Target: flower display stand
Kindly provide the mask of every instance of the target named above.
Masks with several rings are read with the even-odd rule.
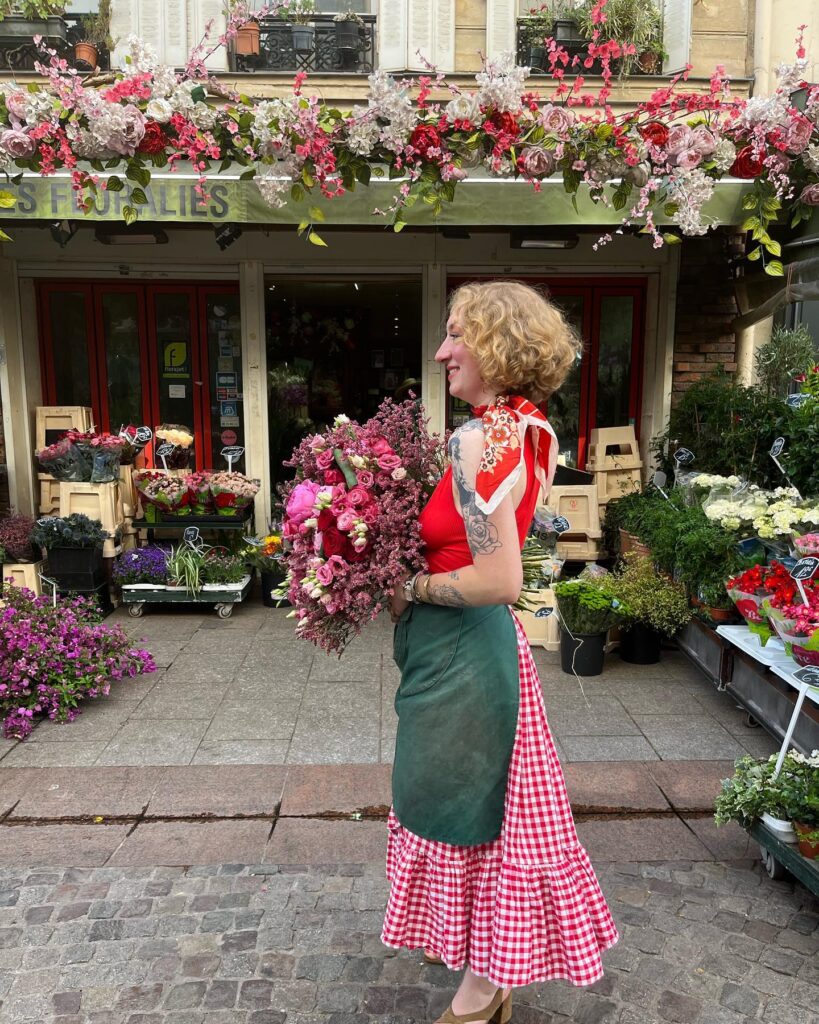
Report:
[[[36,408],[35,437],[36,449],[39,450],[59,440],[64,433],[72,428],[83,432],[91,430],[93,425],[93,414],[91,408],[78,406],[41,406]]]
[[[798,879],[813,895],[819,895],[819,861],[812,861],[800,854],[797,846],[781,841],[763,822],[758,821],[749,830],[749,834],[759,845],[763,864],[772,879],[782,879],[786,871]]]
[[[28,589],[38,596],[42,593],[42,587],[40,573],[44,570],[45,560],[40,560],[35,562],[25,563],[3,563],[2,568],[2,578],[4,585],[8,585],[8,578],[12,580],[11,586],[23,587]]]
[[[556,600],[552,588],[542,590],[525,592],[525,596],[529,602],[533,606],[532,610],[515,610],[515,614],[520,621],[529,642],[530,646],[538,646],[550,651],[559,651],[560,643],[558,619],[556,611]]]
[[[732,665],[732,657],[731,644],[713,629],[707,626],[697,618],[692,618],[677,637],[677,642],[680,649],[709,679],[720,690],[724,690],[730,678]]]
[[[642,469],[642,463],[638,444],[633,426],[611,428],[596,428],[591,431],[588,458],[586,470],[594,473],[621,470]]]
[[[123,604],[127,605],[129,614],[133,617],[139,617],[143,614],[145,605],[181,603],[190,604],[211,604],[220,618],[229,618],[232,614],[235,605],[241,603],[247,596],[252,584],[252,576],[248,576],[241,589],[230,589],[226,588],[202,590],[194,594],[183,588],[143,588],[137,589],[123,588],[122,595]]]
[[[548,505],[557,515],[565,518],[570,524],[569,530],[561,535],[557,541],[556,554],[558,558],[569,561],[594,561],[602,555],[600,541],[602,534],[598,504],[597,488],[593,485],[554,485],[549,494]]]
[[[59,514],[60,493],[59,488],[60,482],[50,475],[45,473],[38,473],[38,480],[40,489],[39,508],[40,515],[54,515]]]
[[[80,513],[100,522],[104,530],[113,536],[117,531],[121,530],[125,519],[120,491],[119,482],[104,483],[74,482],[61,481],[60,486],[60,517],[66,517],[75,513]]]

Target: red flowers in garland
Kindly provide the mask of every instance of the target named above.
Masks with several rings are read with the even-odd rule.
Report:
[[[759,176],[762,172],[764,168],[764,160],[757,155],[756,148],[748,144],[738,152],[729,172],[732,176],[745,179],[753,179]]]
[[[434,155],[431,151],[439,151],[441,147],[441,137],[438,130],[434,125],[424,124],[419,124],[413,131],[410,138],[410,144],[416,151],[421,158],[428,160],[433,159]]]
[[[667,126],[661,122],[657,121],[650,121],[638,127],[640,134],[645,141],[658,149],[662,149],[667,145],[669,136],[669,130]]]
[[[138,147],[139,152],[147,154],[157,154],[163,151],[169,143],[162,127],[157,121],[147,121],[145,125],[145,133]]]

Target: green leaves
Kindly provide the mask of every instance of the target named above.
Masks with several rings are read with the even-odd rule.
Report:
[[[107,190],[111,192],[118,192],[122,191],[124,187],[124,183],[120,177],[113,175],[107,179]]]
[[[143,187],[147,187],[150,183],[151,177],[151,172],[146,168],[133,160],[128,163],[126,171],[126,178]]]
[[[138,211],[133,207],[127,204],[123,209],[123,218],[127,226],[134,224],[138,218]]]

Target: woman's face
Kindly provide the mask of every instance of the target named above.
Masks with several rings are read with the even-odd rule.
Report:
[[[446,368],[449,390],[452,395],[474,406],[486,404],[492,401],[495,396],[482,380],[477,361],[463,342],[463,332],[456,310],[450,316],[447,323],[446,336],[435,355],[435,360],[444,364]]]

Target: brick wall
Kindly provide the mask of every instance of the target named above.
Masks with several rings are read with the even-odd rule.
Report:
[[[718,231],[700,238],[684,239],[682,246],[676,309],[676,328],[674,350],[672,400],[697,380],[711,372],[720,364],[729,372],[736,371],[735,338],[730,322],[738,313],[731,274],[725,253],[725,235]]]

